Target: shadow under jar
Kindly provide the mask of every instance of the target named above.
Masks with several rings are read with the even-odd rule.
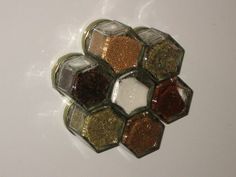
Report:
[[[136,67],[138,63],[142,56],[144,47],[143,48],[143,43],[136,34],[131,27],[125,25],[117,21],[107,20],[97,20],[89,25],[85,31],[83,37],[82,43],[83,49],[85,54],[88,54],[99,58],[104,61],[117,73],[121,72],[129,68]]]

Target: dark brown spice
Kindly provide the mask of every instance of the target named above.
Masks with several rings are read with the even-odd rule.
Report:
[[[168,80],[163,82],[159,85],[156,88],[153,95],[152,100],[152,110],[158,115],[166,122],[168,122],[168,123],[173,121],[179,117],[178,115],[182,113],[185,109],[186,106],[184,101],[178,90],[178,86],[176,81],[175,79],[173,80]]]
[[[81,73],[76,77],[73,85],[72,96],[75,100],[81,104],[86,106],[87,107],[91,107],[101,103],[104,99],[105,101],[108,91],[112,78],[100,69],[101,68],[96,67],[96,68],[90,70],[83,73]]]

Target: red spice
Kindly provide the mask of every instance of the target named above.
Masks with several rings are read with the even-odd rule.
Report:
[[[184,101],[178,90],[178,87],[176,79],[172,79],[174,80],[168,80],[163,82],[159,85],[157,85],[152,98],[152,105],[151,107],[154,112],[162,118],[165,122],[169,123],[179,118],[179,114],[181,114],[185,108],[186,106]]]

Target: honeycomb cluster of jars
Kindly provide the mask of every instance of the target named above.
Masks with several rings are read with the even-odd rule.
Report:
[[[71,53],[61,57],[52,70],[52,80],[54,88],[61,94],[67,97],[71,100],[71,104],[66,107],[64,113],[64,119],[67,129],[76,136],[80,136],[86,140],[93,148],[97,152],[102,152],[119,145],[121,143],[132,152],[135,156],[139,158],[144,156],[159,149],[164,131],[165,125],[183,117],[188,114],[193,93],[190,87],[186,84],[177,76],[180,72],[182,62],[184,55],[184,49],[169,35],[154,28],[142,27],[132,28],[122,23],[112,20],[97,20],[89,25],[84,32],[82,40],[83,54],[79,53]]]

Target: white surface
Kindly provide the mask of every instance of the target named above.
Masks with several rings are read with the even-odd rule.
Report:
[[[1,109],[0,140],[0,177],[144,177],[235,177],[236,171],[236,140],[235,136],[236,132],[236,75],[235,71],[236,63],[236,34],[236,0],[230,0],[148,0],[103,0],[97,1],[87,0],[83,1],[75,0],[42,0],[38,1],[26,0],[19,1],[13,0],[0,0],[0,49],[1,53],[0,76],[1,85],[0,100]],[[97,154],[87,147],[81,140],[76,141],[64,127],[62,119],[63,105],[60,95],[51,88],[50,75],[50,64],[58,57],[71,51],[76,52],[80,51],[81,31],[88,22],[101,17],[115,19],[133,26],[138,25],[146,25],[154,27],[172,34],[186,50],[181,76],[187,84],[191,86],[195,92],[189,116],[166,127],[160,150],[141,159],[136,159],[121,147],[110,150],[101,154]]]
[[[121,80],[117,80],[113,88],[111,99],[113,103],[115,103],[124,109],[124,111],[128,114],[137,109],[140,108],[147,106],[147,99],[149,88],[141,82],[139,81],[134,77],[129,77]]]

